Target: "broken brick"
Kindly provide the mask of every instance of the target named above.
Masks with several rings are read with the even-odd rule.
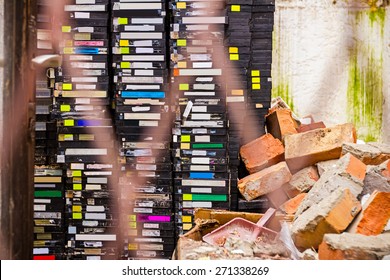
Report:
[[[338,160],[339,159],[333,159],[335,160],[331,160],[319,162],[316,164],[319,176],[322,176],[322,174],[331,169],[335,168],[337,164]]]
[[[292,175],[291,174],[286,163],[285,162],[281,162],[277,164],[243,178],[238,182],[238,188],[240,192],[246,200],[250,201],[256,198],[261,196],[272,192],[279,188],[290,180]]]
[[[284,212],[289,215],[294,215],[296,212],[299,206],[303,200],[307,195],[306,193],[302,193],[287,201],[282,205],[281,204],[280,209]]]
[[[346,233],[341,234],[325,234],[323,241],[319,247],[318,254],[320,260],[382,260],[385,256],[390,254],[390,234],[384,234],[376,236],[367,236],[358,234]]]
[[[290,198],[292,198],[304,192],[308,192],[319,179],[319,175],[316,168],[312,166],[305,168],[298,172],[293,175],[291,180],[286,184],[283,187],[284,190],[289,197]]]
[[[366,235],[378,235],[382,233],[388,222],[390,218],[390,192],[381,192],[375,191],[370,197],[368,201],[363,205],[363,209],[362,211],[353,222],[347,232],[356,233]]]
[[[383,192],[390,192],[390,160],[389,160],[377,166],[368,166],[365,177],[363,190],[361,196],[363,196],[367,194],[372,194],[375,190]]]
[[[321,243],[325,234],[330,233],[341,233],[346,229],[361,209],[360,203],[348,189],[343,190],[336,190],[329,196],[324,199],[319,203],[312,206],[294,221],[291,229],[294,242],[298,248],[307,249],[312,247],[316,249]]]
[[[361,144],[345,143],[342,147],[342,154],[350,153],[356,157],[364,163],[368,165],[379,165],[385,161],[390,159],[390,145],[386,144],[374,143]]]
[[[293,119],[291,110],[287,109],[277,109],[267,115],[266,116],[266,124],[268,133],[272,134],[273,136],[281,141],[283,141],[284,136],[290,134],[296,134],[297,132],[296,127],[297,129],[297,124],[295,120]]]
[[[240,155],[249,173],[252,174],[271,166],[284,160],[284,149],[283,145],[279,139],[275,139],[271,134],[266,134],[241,147],[240,151]]]
[[[325,172],[315,184],[299,207],[296,213],[296,217],[301,214],[313,205],[318,203],[322,200],[327,197],[333,192],[338,189],[349,189],[354,196],[358,197],[361,193],[363,189],[363,180],[365,175],[366,165],[358,160],[350,154],[348,154],[339,159],[335,167]]]
[[[325,124],[322,122],[315,122],[317,123],[313,123],[299,126],[297,129],[296,129],[298,133],[302,133],[317,129],[326,128]]]
[[[356,142],[356,132],[353,124],[347,123],[348,124],[338,125],[334,127],[322,129],[318,129],[302,133],[287,135],[284,140],[285,146],[285,159],[290,169],[293,174],[306,167],[316,164],[317,162],[340,158],[343,143]]]

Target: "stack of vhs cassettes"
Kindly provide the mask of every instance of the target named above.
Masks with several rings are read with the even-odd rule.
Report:
[[[121,195],[121,206],[122,224],[126,226],[122,230],[124,244],[123,245],[122,259],[166,259],[171,257],[174,249],[174,231],[172,187],[172,167],[170,154],[171,112],[169,98],[167,52],[167,35],[165,31],[167,3],[163,0],[113,0],[112,5],[112,22],[113,80],[115,87],[115,116],[116,130],[119,142],[119,160],[120,170],[119,187]]]
[[[108,59],[109,42],[108,29],[109,21],[108,0],[74,0],[64,6],[64,17],[61,29],[63,38],[60,44],[60,52],[63,57],[63,66],[58,69],[54,94],[55,102],[53,113],[58,119],[57,125],[59,148],[56,163],[63,164],[65,176],[66,219],[67,259],[117,259],[117,252],[116,235],[114,231],[117,225],[117,214],[114,209],[115,192],[113,186],[114,163],[110,158],[113,152],[113,129],[110,114]]]
[[[252,37],[251,44],[251,50],[250,67],[248,73],[248,84],[249,88],[247,106],[247,117],[255,120],[259,126],[258,134],[252,133],[253,137],[261,137],[265,132],[265,115],[267,114],[270,107],[272,90],[271,71],[272,59],[272,37],[274,20],[275,0],[253,0],[252,15],[250,23],[250,28]],[[248,139],[250,141],[256,138]]]
[[[63,196],[64,188],[61,166],[55,165],[57,148],[56,133],[56,124],[55,119],[52,119],[50,113],[52,101],[52,91],[54,83],[54,69],[47,69],[43,67],[36,67],[36,93],[35,160],[34,193],[34,241],[33,258],[38,260],[45,259],[52,260],[64,258],[65,239],[63,218],[64,206],[64,200]],[[42,0],[37,3],[38,18],[37,16],[37,55],[43,55],[52,54],[55,52],[52,41],[52,23],[51,15],[49,11],[51,2]]]
[[[170,51],[171,55],[172,91],[175,98],[176,112],[175,126],[173,130],[173,151],[176,229],[178,235],[182,234],[192,228],[194,208],[229,209],[229,178],[227,146],[228,140],[227,128],[228,124],[227,118],[225,86],[221,82],[223,62],[219,60],[219,56],[223,57],[224,27],[226,20],[224,13],[225,1],[207,1],[189,0],[191,1],[179,2],[171,1],[170,6],[172,13],[170,32]]]
[[[62,178],[63,172],[62,167],[53,165],[47,166],[35,166],[34,185],[34,240],[33,259],[40,260],[44,259],[49,260],[64,259],[65,237],[64,218],[63,177]]]
[[[228,19],[228,24],[226,27],[226,39],[225,41],[230,62],[229,66],[234,68],[233,74],[241,84],[235,81],[229,81],[228,90],[228,95],[230,90],[234,90],[237,95],[234,101],[238,102],[243,100],[245,95],[245,107],[238,103],[230,104],[229,109],[244,111],[244,119],[231,118],[229,134],[233,136],[230,141],[233,147],[229,147],[229,151],[237,155],[235,147],[243,145],[259,137],[265,133],[265,115],[267,114],[271,99],[271,88],[272,38],[274,14],[274,0],[227,0],[226,12]],[[232,175],[231,180],[231,199],[239,204],[231,205],[231,209],[245,210],[266,209],[267,201],[256,201],[250,203],[240,199],[237,190],[237,181]],[[231,157],[232,161],[230,168],[232,174],[237,174],[241,177],[245,176],[246,172],[245,168],[240,169],[239,161]],[[240,135],[234,127],[246,127]]]

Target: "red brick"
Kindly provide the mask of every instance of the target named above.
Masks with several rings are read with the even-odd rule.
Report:
[[[375,191],[370,197],[368,201],[363,205],[363,210],[357,217],[348,230],[348,232],[352,233],[356,233],[366,235],[378,235],[382,233],[388,222],[390,218],[390,192],[381,192]]]
[[[317,122],[315,123],[308,124],[306,125],[302,125],[297,128],[297,132],[300,133],[301,133],[313,130],[322,128],[326,128],[325,124],[322,122]]]
[[[341,233],[346,229],[361,209],[360,203],[350,191],[349,189],[342,190],[338,189],[319,203],[314,205],[299,216],[297,218],[293,223],[291,230],[293,239],[297,247],[303,249],[313,248],[317,249],[323,239],[323,236],[328,233]]]
[[[277,109],[272,112],[267,115],[266,114],[266,119],[267,131],[271,134],[276,138],[282,141],[283,141],[284,136],[290,134],[296,134],[297,132],[296,127],[297,129],[297,124],[295,120],[292,118],[292,114],[291,110],[287,109]]]
[[[302,193],[289,200],[279,207],[284,212],[289,215],[294,215],[296,212],[299,206],[303,200],[307,195],[306,193]]]
[[[352,143],[356,142],[356,132],[353,124],[345,124],[323,129],[318,129],[302,133],[287,135],[284,140],[285,144],[285,159],[292,173],[295,173],[304,168],[315,164],[321,161],[323,161],[340,158],[343,143]]]
[[[381,260],[385,256],[390,254],[390,234],[384,234],[376,236],[366,236],[358,234],[345,233],[341,234],[325,234],[323,241],[319,247],[318,254],[320,260]]]
[[[283,145],[279,139],[275,139],[271,134],[267,134],[241,147],[240,152],[241,157],[246,167],[250,174],[255,173],[282,161],[284,160],[284,149]]]
[[[274,191],[290,180],[292,176],[285,162],[281,162],[277,164],[260,171],[256,173],[250,175],[238,181],[238,188],[240,192],[246,200],[250,201],[256,198]]]

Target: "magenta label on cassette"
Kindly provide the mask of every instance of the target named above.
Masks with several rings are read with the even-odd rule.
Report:
[[[139,215],[137,220],[140,222],[169,222],[171,221],[171,217],[169,216],[159,216],[143,215]]]
[[[102,47],[104,46],[104,42],[102,41],[74,41],[74,46],[91,46]]]

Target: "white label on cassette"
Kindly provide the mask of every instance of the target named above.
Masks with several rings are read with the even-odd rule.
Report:
[[[76,234],[75,239],[77,241],[116,241],[116,235],[114,234]]]
[[[87,205],[86,207],[86,211],[89,212],[103,212],[105,211],[105,207],[103,206],[95,206]]]
[[[137,164],[136,166],[136,170],[149,171],[155,171],[157,170],[157,166],[155,165],[138,164]]]
[[[152,214],[153,213],[153,209],[151,208],[133,208],[133,212],[136,213]]]
[[[35,203],[34,207],[34,211],[46,211],[46,205],[36,205]]]
[[[84,148],[70,148],[65,150],[65,155],[107,155],[107,149],[102,149]]]
[[[90,13],[88,12],[75,12],[74,15],[75,18],[78,19],[89,19],[90,17]]]
[[[182,182],[182,186],[202,186],[219,187],[226,187],[226,181],[220,180],[193,180],[183,179]]]
[[[159,228],[159,224],[153,223],[144,223],[143,227],[147,229],[157,229]]]
[[[87,183],[92,184],[107,184],[108,182],[108,178],[103,177],[101,178],[95,177],[97,178],[91,177],[93,178],[89,177],[91,178],[87,178]]]
[[[194,113],[203,113],[207,112],[207,106],[194,106],[192,110]]]
[[[120,34],[120,38],[123,39],[154,39],[159,40],[163,39],[163,33],[161,32],[121,32]]]
[[[75,111],[93,111],[94,109],[94,107],[93,106],[83,105],[76,105],[75,107]]]
[[[194,164],[210,164],[210,158],[197,157],[193,157],[192,159],[191,157],[191,163]]]
[[[93,61],[93,56],[81,55],[69,55],[69,60],[72,61]],[[72,78],[72,82],[73,80],[74,79],[76,78]],[[96,80],[97,83],[97,78],[95,78]],[[88,76],[87,78],[89,78]]]
[[[187,96],[215,96],[215,92],[203,92],[187,91],[189,92],[184,92],[184,95]]]
[[[77,28],[78,32],[83,33],[94,33],[94,27],[79,27]]]
[[[194,90],[215,90],[215,84],[194,84],[193,87]]]
[[[76,84],[76,90],[96,90],[97,88],[97,86],[93,84]]]
[[[142,230],[142,236],[149,237],[159,237],[161,235],[160,230]]]
[[[211,120],[211,114],[192,114],[191,116],[192,120]]]
[[[210,171],[210,166],[206,165],[191,165],[190,167],[190,171]]]
[[[105,220],[106,218],[106,214],[104,213],[87,213],[89,212],[85,213],[85,219],[92,220]]]
[[[84,170],[85,166],[83,163],[71,163],[70,168],[70,169],[75,170]]]
[[[158,127],[159,123],[158,121],[139,121],[139,126],[142,127]]]
[[[95,190],[101,190],[102,188],[103,187],[99,184],[86,184],[85,189],[86,190],[90,190],[88,191]]]
[[[193,150],[192,152],[192,156],[205,156],[207,155],[207,151],[199,150]]]
[[[245,102],[245,97],[243,96],[228,96],[227,99],[227,103]]]
[[[212,188],[191,188],[191,192],[194,193],[204,193],[211,194],[212,192]]]
[[[159,17],[155,18],[132,18],[131,21],[132,24],[163,24],[163,17]]]
[[[124,31],[155,31],[155,29],[156,29],[154,25],[126,25],[124,29],[126,30]]]
[[[34,199],[34,203],[39,203],[50,204],[51,203],[51,199]]]
[[[73,77],[72,76],[71,81],[75,83],[79,82],[83,83],[81,82],[92,83],[96,83],[98,82],[98,78],[96,77]]]
[[[208,68],[212,68],[213,65],[212,62],[194,62],[193,64],[193,68],[196,69]]]
[[[140,106],[135,106],[137,107],[132,107],[132,111],[135,112],[149,112],[151,109],[151,107],[149,106],[142,107]]]
[[[194,129],[192,130],[192,134],[206,134],[209,132],[207,131],[209,130],[200,128],[198,129]]]
[[[143,70],[138,69],[134,70],[134,75],[137,76],[153,76],[154,74],[154,70]]]
[[[212,206],[212,202],[199,202],[187,201],[183,201],[183,208],[211,208]]]
[[[206,136],[195,136],[195,142],[199,142],[208,143],[212,140],[209,139],[212,138],[208,135],[204,135]]]

